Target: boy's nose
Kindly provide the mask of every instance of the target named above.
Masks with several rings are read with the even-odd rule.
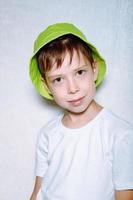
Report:
[[[68,93],[73,94],[79,91],[79,87],[75,80],[69,80],[68,83]]]

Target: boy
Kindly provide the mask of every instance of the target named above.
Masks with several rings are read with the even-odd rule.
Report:
[[[100,55],[95,47],[89,43],[81,31],[71,24],[67,23],[58,23],[50,26],[39,35],[35,42],[34,50],[34,54],[31,59],[30,66],[30,75],[33,83],[40,94],[48,99],[54,100],[60,107],[64,109],[64,114],[61,114],[44,126],[41,131],[38,139],[36,161],[36,179],[34,189],[30,200],[36,200],[38,191],[41,189],[42,200],[133,200],[133,147],[133,129],[129,124],[118,117],[109,110],[98,104],[94,99],[96,87],[100,84],[104,77],[106,66],[104,59]]]

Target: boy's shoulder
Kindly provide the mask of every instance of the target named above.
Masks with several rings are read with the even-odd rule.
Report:
[[[133,126],[127,121],[108,108],[104,108],[104,109],[100,118],[99,119],[103,120],[101,121],[100,122],[100,127],[101,125],[103,129],[111,133],[112,132],[118,132],[116,133],[121,134],[128,131],[132,131],[133,133]],[[59,131],[61,127],[61,120],[63,116],[63,114],[61,113],[55,116],[41,127],[40,132],[40,134],[42,134],[46,136],[47,137],[56,135],[56,137],[59,133],[60,135],[60,131]],[[95,122],[94,125],[95,127]]]
[[[50,135],[58,131],[59,129],[59,123],[61,119],[63,114],[58,114],[55,116],[41,127],[40,131],[40,135],[41,133],[46,135]]]
[[[113,131],[114,128],[114,132],[116,130],[122,131],[126,131],[131,130],[133,131],[133,125],[124,119],[114,112],[107,108],[105,108],[105,126],[111,127]]]

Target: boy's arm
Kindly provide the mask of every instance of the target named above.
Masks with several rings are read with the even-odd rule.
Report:
[[[133,190],[124,190],[120,191],[116,190],[115,193],[115,200],[133,200]]]
[[[42,178],[43,177],[36,176],[34,188],[32,194],[30,198],[30,200],[36,200],[38,192],[39,192],[41,186]]]
[[[42,181],[43,176],[44,177],[46,170],[47,172],[48,166],[48,140],[47,136],[44,131],[44,126],[40,131],[40,133],[38,137],[36,151],[36,158],[35,175],[36,175],[34,187],[32,194],[30,198],[30,200],[35,200],[37,199],[37,195],[40,189]]]

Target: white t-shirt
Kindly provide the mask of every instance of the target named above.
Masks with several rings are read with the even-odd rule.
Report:
[[[63,125],[61,121],[63,116],[62,114],[58,116],[42,128],[41,132],[40,132],[37,145],[36,168],[36,176],[40,176],[43,177],[41,189],[42,195],[44,200],[114,200],[114,190],[133,189],[133,127],[106,108],[103,108],[97,115],[97,116],[86,125],[80,128],[68,128]]]

